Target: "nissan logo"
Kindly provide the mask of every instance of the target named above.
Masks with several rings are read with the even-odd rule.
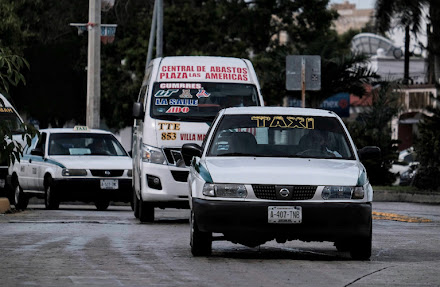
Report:
[[[290,193],[290,191],[286,188],[282,188],[281,190],[280,188],[279,194],[283,197],[288,197]]]

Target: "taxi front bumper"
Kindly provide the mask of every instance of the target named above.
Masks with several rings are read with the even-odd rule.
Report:
[[[83,178],[81,179],[77,178],[69,179],[54,179],[52,180],[54,195],[61,201],[94,201],[103,199],[113,201],[130,202],[132,199],[132,182],[131,178],[127,179],[101,178],[97,179],[93,178]],[[118,180],[118,189],[101,189],[101,180]]]
[[[204,199],[192,198],[192,208],[198,227],[201,231],[227,234],[243,237],[249,237],[262,236],[270,238],[285,238],[289,240],[320,241],[337,241],[352,238],[369,236],[371,230],[372,208],[371,203],[347,203],[331,202],[327,203],[297,202],[282,203],[278,202],[242,202],[203,200]],[[302,206],[302,222],[285,224],[273,223],[268,223],[268,206]]]

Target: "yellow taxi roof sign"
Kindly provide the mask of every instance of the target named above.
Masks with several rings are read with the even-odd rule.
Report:
[[[74,126],[74,131],[89,131],[89,128],[86,126]]]

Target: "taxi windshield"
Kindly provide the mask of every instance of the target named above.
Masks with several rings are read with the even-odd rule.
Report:
[[[266,157],[287,157],[310,158],[354,159],[354,154],[346,134],[341,124],[336,118],[326,117],[295,115],[225,115],[222,119],[212,138],[208,154],[208,156],[243,156]]]
[[[217,83],[165,83],[155,83],[153,89],[151,107],[151,114],[152,118],[167,120],[178,121],[211,122],[219,110],[228,107],[253,106],[257,106],[261,105],[255,85],[249,84]]]
[[[127,156],[127,154],[121,145],[114,136],[107,134],[79,133],[55,133],[50,136],[49,143],[49,155],[64,155],[91,156],[95,155],[100,156]]]

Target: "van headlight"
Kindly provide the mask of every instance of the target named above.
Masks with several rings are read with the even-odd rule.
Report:
[[[236,198],[245,198],[247,195],[247,190],[245,186],[246,185],[238,184],[215,184],[205,183],[202,191],[203,195],[213,197]]]
[[[363,199],[365,194],[364,189],[362,186],[325,186],[322,191],[321,195],[324,200],[341,199]]]
[[[143,144],[142,149],[142,159],[144,162],[148,162],[158,164],[167,164],[166,159],[162,150],[158,148]]]

